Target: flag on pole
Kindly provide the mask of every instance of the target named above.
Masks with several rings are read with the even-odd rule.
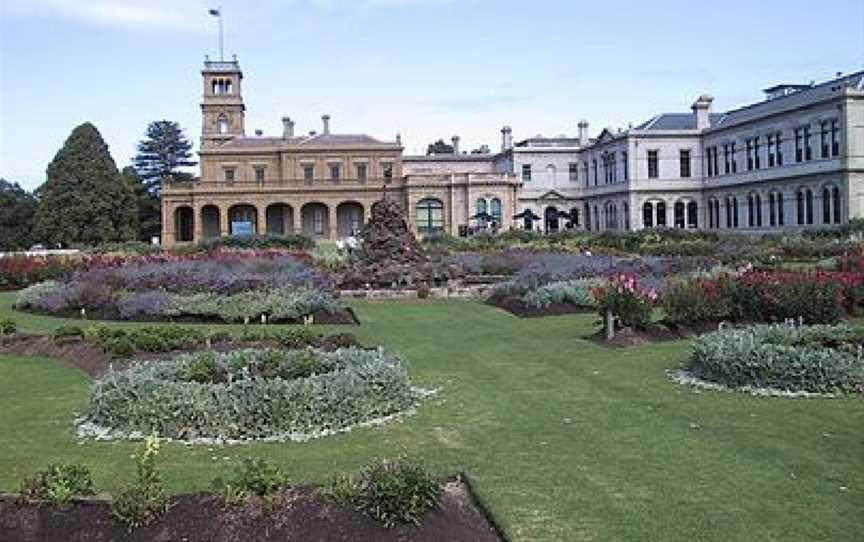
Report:
[[[208,12],[210,15],[218,17],[220,16],[220,11],[217,9],[209,9]]]

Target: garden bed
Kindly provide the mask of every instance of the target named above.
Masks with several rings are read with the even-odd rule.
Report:
[[[76,499],[65,508],[56,508],[36,502],[24,502],[16,495],[0,495],[0,539],[10,542],[82,542],[110,540],[143,541],[165,540],[195,542],[225,542],[238,540],[261,541],[399,541],[436,542],[442,540],[472,542],[490,542],[503,540],[497,529],[475,505],[469,488],[455,479],[445,484],[438,507],[426,513],[419,525],[400,525],[389,529],[350,505],[337,502],[309,486],[294,487],[271,496],[269,505],[256,501],[228,506],[221,497],[205,494],[189,494],[172,497],[166,513],[151,524],[130,531],[112,516],[110,501],[102,498]]]

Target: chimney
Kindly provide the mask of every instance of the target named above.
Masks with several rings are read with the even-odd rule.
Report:
[[[696,130],[703,130],[710,127],[710,115],[714,98],[709,95],[701,95],[694,103],[692,106],[696,121]]]
[[[451,139],[451,141],[453,149],[453,154],[457,154],[456,155],[460,154],[459,145],[460,138],[458,135],[454,135]]]
[[[501,149],[503,153],[510,150],[513,148],[512,127],[506,125],[501,129],[502,139],[502,145]]]
[[[584,146],[588,144],[588,136],[589,124],[587,120],[581,120],[578,124],[578,136],[579,146]]]
[[[263,131],[260,129],[256,129],[255,131],[255,135],[259,137],[263,135]]]
[[[286,116],[282,117],[283,129],[283,138],[288,139],[294,137],[294,121],[291,120],[290,117]]]
[[[396,136],[396,144],[401,147],[402,146],[402,142],[401,133],[397,133]]]
[[[326,114],[322,116],[323,128],[323,135],[329,135],[330,133],[330,115]]]

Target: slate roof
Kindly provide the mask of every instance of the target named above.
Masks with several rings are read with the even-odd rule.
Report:
[[[635,128],[637,130],[652,131],[696,130],[696,121],[695,114],[691,112],[689,113],[667,113],[658,115]],[[709,119],[711,126],[718,122],[722,118],[723,114],[710,114]]]

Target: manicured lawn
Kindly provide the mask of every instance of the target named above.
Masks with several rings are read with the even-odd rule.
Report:
[[[669,343],[621,350],[604,348],[583,339],[595,329],[592,315],[523,320],[474,302],[355,303],[362,325],[354,331],[366,342],[384,344],[406,358],[416,384],[440,388],[438,395],[421,406],[418,414],[400,423],[301,444],[261,444],[215,448],[166,445],[159,462],[171,491],[203,489],[213,477],[247,456],[267,457],[285,466],[297,482],[325,480],[338,470],[356,468],[372,459],[404,452],[423,460],[435,473],[466,472],[472,477],[481,498],[514,540],[766,541],[861,540],[864,521],[864,399],[794,400],[691,391],[669,381],[663,371],[676,365],[686,353],[686,343]],[[80,371],[49,360],[0,357],[0,489],[14,490],[22,476],[53,461],[78,461],[93,468],[99,488],[113,491],[131,479],[134,444],[79,442],[72,433],[73,411],[86,403],[88,380]],[[0,318],[12,315],[26,331],[49,331],[64,320],[12,313],[10,294],[0,294]]]

